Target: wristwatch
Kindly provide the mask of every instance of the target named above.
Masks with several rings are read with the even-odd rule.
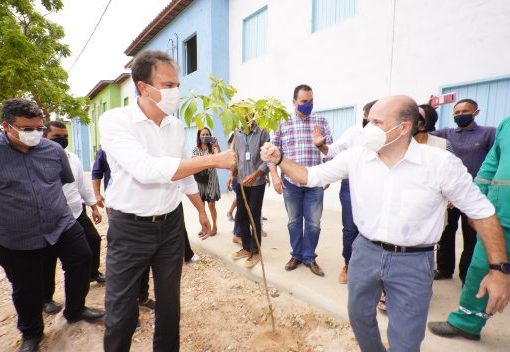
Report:
[[[510,274],[510,263],[506,262],[507,263],[495,264],[489,264],[489,268],[493,270],[497,270],[502,272],[506,274]]]

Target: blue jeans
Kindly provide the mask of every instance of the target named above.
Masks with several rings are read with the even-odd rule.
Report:
[[[385,351],[381,338],[376,317],[376,307],[384,287],[386,294],[386,304],[389,321],[388,330],[389,352],[416,352],[420,350],[420,346],[425,334],[425,328],[432,291],[434,260],[434,251],[411,253],[397,253],[384,250],[361,235],[356,238],[353,244],[353,252],[349,267],[348,286],[348,307],[350,323],[362,352],[381,352]]]
[[[292,250],[291,254],[294,259],[304,262],[306,264],[314,262],[316,257],[315,250],[317,246],[321,230],[320,225],[323,207],[323,191],[322,187],[315,187],[311,188],[296,186],[284,179],[284,186],[283,193],[285,205],[289,219],[288,228]]]
[[[342,254],[345,261],[345,265],[349,265],[350,258],[352,253],[352,244],[355,239],[359,233],[358,229],[353,219],[350,190],[349,181],[348,179],[343,179],[341,182],[341,188],[339,196],[342,210],[343,238],[343,249]]]

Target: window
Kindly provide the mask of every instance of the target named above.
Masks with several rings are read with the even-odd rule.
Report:
[[[313,0],[312,9],[312,32],[316,32],[329,27],[347,18],[355,15],[356,0]]]
[[[244,62],[259,56],[265,53],[267,44],[267,5],[253,14],[243,20],[243,62]]]
[[[184,42],[185,70],[185,74],[187,75],[197,71],[197,38],[196,34]]]
[[[328,121],[328,122],[332,135],[333,142],[334,141],[341,137],[344,132],[349,128],[355,125],[355,110],[353,106],[321,111],[316,113],[325,117]]]
[[[123,106],[125,106],[129,105],[129,97],[125,97],[123,100]]]
[[[481,81],[466,84],[443,87],[442,94],[453,92],[457,92],[457,101],[468,98],[474,100],[478,103],[478,107],[480,111],[476,118],[476,122],[481,125],[497,127],[501,121],[510,115],[510,76],[501,78]],[[441,105],[439,113],[439,121],[435,128],[452,127],[456,127],[452,117],[454,104]]]
[[[108,103],[104,102],[102,104],[102,113],[104,113],[107,109],[107,104]]]

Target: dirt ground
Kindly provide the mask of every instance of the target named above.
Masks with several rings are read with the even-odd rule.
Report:
[[[198,253],[201,259],[199,262],[184,265],[183,270],[181,293],[181,352],[256,351],[285,352],[358,351],[357,343],[348,323],[336,320],[324,312],[275,289],[270,289],[276,321],[276,334],[273,335],[264,292],[261,284],[249,280],[227,268],[222,262],[203,253]],[[45,316],[45,337],[41,345],[41,351],[63,352],[68,351],[79,352],[102,351],[102,340],[104,329],[102,323],[89,324],[83,321],[69,326],[61,313],[54,316]],[[11,286],[2,269],[0,273],[0,352],[13,352],[18,350],[21,338],[16,326],[17,319],[11,298]],[[146,308],[140,308],[141,327],[137,329],[133,337],[132,351],[152,351],[152,339],[154,319],[154,313]],[[87,306],[104,308],[104,287],[93,283],[87,298]],[[64,302],[62,272],[58,270],[55,300],[60,303]],[[103,260],[106,247],[106,226],[105,221],[97,227],[103,238],[102,244]],[[101,267],[104,273],[104,260]],[[153,294],[151,286],[151,298]]]

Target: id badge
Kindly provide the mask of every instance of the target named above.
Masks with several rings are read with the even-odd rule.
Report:
[[[251,159],[251,154],[249,151],[245,153],[245,159],[246,161],[250,161]]]

